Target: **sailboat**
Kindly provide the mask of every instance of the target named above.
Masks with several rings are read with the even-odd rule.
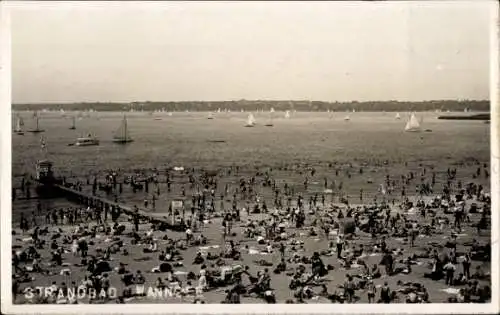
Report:
[[[133,141],[133,140],[130,136],[128,130],[128,126],[126,116],[124,115],[120,126],[116,132],[116,133],[113,139],[113,142],[123,144],[125,144]]]
[[[74,116],[72,118],[72,124],[70,128],[68,129],[72,130],[75,130],[76,128],[76,120]]]
[[[245,127],[254,127],[255,125],[255,119],[252,113],[251,112],[248,116],[247,121],[245,125]]]
[[[395,119],[396,118],[398,120],[402,119],[401,118],[399,113],[396,113]]]
[[[421,125],[418,119],[415,114],[416,113],[412,113],[405,127],[405,131],[408,132],[420,132],[421,130]]]
[[[274,110],[272,107],[269,114],[269,121],[264,125],[267,127],[272,127],[274,126],[273,121],[273,116]]]
[[[214,116],[212,112],[210,112],[207,118],[207,119],[211,120],[214,119]]]
[[[24,123],[21,117],[18,115],[17,117],[16,126],[14,130],[15,133],[19,135],[24,135],[24,132],[22,126],[24,126]]]
[[[350,121],[350,117],[351,116],[347,115],[344,117],[344,121]]]
[[[34,113],[34,117],[36,124],[36,128],[34,129],[28,130],[28,132],[35,133],[40,133],[46,131],[42,129],[40,129],[39,124],[39,118],[37,112]]]
[[[290,118],[290,112],[288,109],[285,113],[285,118],[288,119]]]

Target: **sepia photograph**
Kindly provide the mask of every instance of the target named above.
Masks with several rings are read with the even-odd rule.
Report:
[[[5,2],[2,7],[4,41],[10,60],[1,75],[9,80],[9,98],[2,97],[2,133],[8,134],[10,150],[2,153],[2,220],[2,307],[12,312],[118,312],[159,310],[180,313],[217,311],[234,312],[286,312],[301,311],[348,312],[356,304],[358,312],[416,312],[423,307],[451,303],[434,312],[498,310],[498,253],[496,240],[498,197],[491,182],[498,179],[491,153],[495,143],[498,104],[492,100],[493,54],[496,45],[498,9],[495,1],[253,2],[219,1],[197,2]],[[253,304],[230,310],[226,304]],[[401,308],[393,304],[418,304]]]

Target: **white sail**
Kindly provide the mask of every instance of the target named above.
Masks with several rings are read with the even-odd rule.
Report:
[[[285,113],[285,117],[286,119],[290,118],[290,112],[288,109]]]
[[[13,130],[17,133],[22,133],[23,131],[22,127],[24,124],[21,117],[19,115],[17,118],[15,130]]]
[[[255,119],[252,113],[251,112],[248,116],[246,124],[246,126],[254,126],[255,124]]]
[[[272,107],[271,106],[270,112],[273,113],[275,112],[274,108]]]
[[[344,117],[344,121],[350,121],[350,117],[351,116],[347,115]]]
[[[209,120],[214,119],[214,114],[211,112],[210,112],[207,118],[207,119],[211,119]]]
[[[124,116],[121,123],[120,127],[117,130],[113,140],[115,141],[113,142],[119,142],[123,143],[128,142],[134,141],[133,140],[130,136],[128,129],[128,125],[127,121],[126,116]]]
[[[250,113],[248,116],[248,118],[247,122],[250,124],[255,124],[255,120],[256,121],[254,116],[252,116],[254,115]]]
[[[421,125],[418,119],[415,114],[416,113],[412,113],[405,127],[405,131],[410,132],[417,132],[421,131]]]
[[[399,112],[398,114],[397,112],[395,117],[397,120],[401,119]]]
[[[37,112],[35,112],[34,115],[35,124],[35,128],[27,131],[34,133],[40,133],[45,131],[42,129],[40,129],[39,121],[39,117]],[[23,125],[22,121],[21,122]]]
[[[273,123],[273,115],[274,111],[273,111],[269,113],[269,118],[268,122],[264,125],[271,128],[274,124]]]

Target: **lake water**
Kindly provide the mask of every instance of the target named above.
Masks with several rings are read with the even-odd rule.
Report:
[[[71,171],[75,174],[86,174],[109,168],[145,168],[178,165],[187,166],[250,165],[276,165],[295,162],[316,163],[334,161],[363,161],[388,160],[396,162],[415,161],[441,162],[448,160],[456,162],[474,158],[482,162],[489,162],[490,140],[490,126],[481,121],[454,121],[438,120],[435,113],[417,114],[423,121],[423,128],[433,132],[409,133],[403,131],[408,115],[401,113],[402,120],[395,120],[395,113],[350,113],[350,122],[344,121],[345,113],[293,113],[291,119],[285,119],[283,113],[275,112],[274,127],[263,126],[269,119],[269,113],[254,113],[258,125],[252,129],[243,127],[248,113],[218,113],[213,120],[207,119],[208,113],[175,113],[171,116],[160,114],[131,113],[127,115],[130,133],[135,141],[125,146],[112,143],[113,133],[118,129],[122,117],[120,113],[102,112],[77,120],[77,130],[69,130],[71,123],[70,113],[66,118],[59,113],[41,113],[40,126],[47,131],[39,134],[12,135],[12,159],[13,175],[32,171],[35,161],[45,156],[54,162],[58,172]],[[100,146],[86,147],[67,146],[79,137],[90,133],[96,135],[101,141]],[[25,128],[30,129],[34,124],[30,114],[24,113]],[[45,139],[47,146],[46,152],[41,152],[40,141],[42,135]],[[223,143],[213,143],[212,140],[223,140]]]

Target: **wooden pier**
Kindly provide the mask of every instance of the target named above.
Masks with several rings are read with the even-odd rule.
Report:
[[[117,213],[118,218],[122,213],[141,220],[145,220],[153,224],[158,224],[162,230],[169,229],[178,231],[186,229],[182,226],[175,222],[175,218],[173,213],[163,216],[149,212],[145,209],[136,206],[132,207],[124,204],[115,202],[108,199],[89,194],[85,192],[79,191],[67,185],[64,185],[61,180],[55,179],[52,169],[52,162],[45,160],[37,162],[37,172],[35,180],[38,186],[39,194],[56,197],[62,197],[84,206],[102,210],[110,214]]]
[[[124,204],[114,202],[105,198],[90,195],[62,185],[56,184],[51,186],[58,191],[57,193],[71,201],[89,207],[101,209],[107,211],[115,210],[130,216],[137,216],[141,219],[145,219],[153,223],[162,223],[170,225],[171,221],[165,216],[155,215],[138,207],[131,207]]]

